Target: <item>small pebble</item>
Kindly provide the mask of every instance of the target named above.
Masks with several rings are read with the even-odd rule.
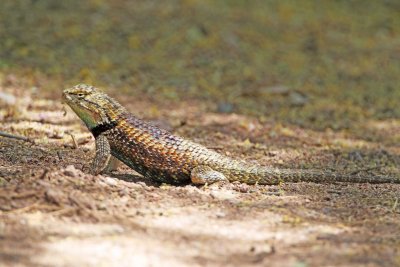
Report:
[[[226,102],[220,102],[219,104],[218,102],[217,111],[219,113],[229,113],[233,112],[234,108],[233,104]]]
[[[53,203],[59,205],[62,203],[63,193],[61,191],[53,189],[48,189],[45,193],[45,197],[48,202]]]
[[[227,215],[223,212],[216,212],[216,214],[215,214],[217,218],[223,218]]]
[[[210,197],[211,196],[216,199],[223,200],[233,199],[237,196],[231,191],[225,190],[214,190],[210,193]]]
[[[116,179],[109,177],[104,177],[103,180],[104,183],[111,186],[116,186],[118,182],[117,181]]]
[[[73,177],[77,177],[79,174],[79,170],[76,169],[74,165],[68,165],[64,170],[64,172],[63,173],[68,176]]]

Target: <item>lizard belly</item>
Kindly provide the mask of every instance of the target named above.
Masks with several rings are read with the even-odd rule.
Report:
[[[190,181],[190,168],[178,165],[173,159],[169,159],[167,155],[156,155],[154,151],[146,149],[139,145],[135,146],[136,145],[120,146],[121,143],[110,140],[111,154],[125,164],[145,177],[153,180],[175,184],[182,184]]]

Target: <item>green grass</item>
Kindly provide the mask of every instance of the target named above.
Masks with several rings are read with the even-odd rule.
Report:
[[[151,94],[157,99],[167,98],[173,102],[183,98],[197,98],[207,101],[233,105],[233,111],[260,116],[265,116],[318,129],[329,127],[334,129],[347,128],[353,124],[369,119],[400,118],[400,50],[400,5],[398,1],[313,1],[277,0],[259,1],[229,0],[135,1],[119,0],[115,1],[95,0],[86,1],[15,0],[0,2],[0,69],[3,74],[14,73],[28,78],[33,84],[38,83],[38,77],[46,77],[48,90],[83,82],[93,83],[102,86],[112,86],[132,95]],[[270,91],[271,87],[285,86],[290,91],[277,94]],[[299,94],[306,97],[299,103],[292,99]]]

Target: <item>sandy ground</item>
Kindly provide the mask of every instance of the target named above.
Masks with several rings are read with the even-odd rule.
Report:
[[[58,98],[42,99],[36,91],[24,88],[5,87],[0,90],[4,94],[1,101],[0,130],[34,139],[34,143],[0,137],[0,266],[290,266],[294,267],[317,266],[400,266],[400,185],[342,184],[323,185],[310,183],[284,184],[277,186],[250,186],[242,184],[211,185],[204,187],[159,185],[146,180],[122,164],[116,171],[94,177],[85,173],[93,153],[93,138],[70,110],[65,114]],[[345,133],[328,131],[318,132],[293,126],[283,126],[271,121],[261,122],[255,118],[237,115],[210,113],[199,103],[184,103],[173,107],[161,106],[155,109],[150,101],[136,98],[123,101],[130,110],[176,133],[187,137],[234,157],[240,157],[267,165],[290,167],[316,167],[343,170],[352,169],[399,176],[400,150],[398,146],[356,138]],[[394,131],[390,138],[398,138],[398,122],[383,124],[373,122],[387,132]]]

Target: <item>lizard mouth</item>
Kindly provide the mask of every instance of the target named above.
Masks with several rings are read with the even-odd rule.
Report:
[[[64,92],[62,94],[62,102],[65,103],[69,103],[72,99],[72,98],[68,93]]]

